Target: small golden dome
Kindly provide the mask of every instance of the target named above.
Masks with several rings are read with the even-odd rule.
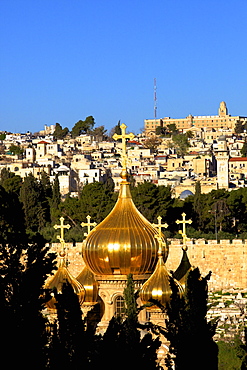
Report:
[[[82,286],[84,287],[85,291],[85,296],[83,304],[84,303],[93,304],[97,303],[98,293],[98,283],[95,278],[94,274],[85,266],[81,272],[77,277],[77,279]]]
[[[170,283],[170,279],[173,279],[178,288],[179,295],[183,295],[183,289],[177,280],[173,278],[171,274],[168,271],[166,267],[161,252],[155,269],[153,273],[147,281],[143,285],[140,291],[140,298],[143,304],[147,304],[151,299],[159,301],[163,305],[169,302],[171,297],[172,291]],[[156,308],[156,306],[152,306],[151,308]]]
[[[116,205],[110,213],[100,224],[96,226],[86,238],[83,249],[83,257],[85,262],[95,275],[126,275],[130,273],[134,275],[142,275],[152,273],[156,264],[158,255],[159,243],[156,237],[159,233],[144,216],[138,211],[133,202],[130,191],[128,182],[123,177],[118,198]],[[164,252],[164,260],[168,255],[168,246],[166,246]]]
[[[62,288],[63,284],[67,283],[71,284],[72,287],[74,291],[78,296],[80,304],[83,302],[85,294],[85,290],[83,286],[70,274],[66,267],[62,266],[58,268],[58,269],[54,275],[54,276],[50,277],[46,283],[44,288],[47,289],[52,289],[50,290],[56,289],[58,293],[62,293]],[[51,309],[56,309],[56,301],[55,297],[51,297],[53,298],[47,302],[46,306]]]

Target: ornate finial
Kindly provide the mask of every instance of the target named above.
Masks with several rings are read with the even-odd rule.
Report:
[[[85,218],[87,218],[87,223],[82,222],[81,225],[82,227],[87,226],[88,229],[87,234],[85,231],[84,236],[88,236],[91,230],[91,226],[94,227],[98,224],[95,222],[91,223],[90,220],[91,220],[91,216],[89,215]]]
[[[183,231],[179,230],[179,233],[182,235],[183,239],[183,248],[186,252],[187,248],[186,243],[187,239],[186,230],[186,223],[191,225],[192,221],[191,219],[187,220],[185,220],[186,215],[183,211],[182,215],[183,220],[182,218],[182,220],[176,220],[176,223],[179,224],[181,223],[183,226]]]
[[[65,246],[64,233],[64,229],[68,229],[70,228],[70,224],[64,225],[64,217],[61,217],[60,220],[60,225],[54,225],[54,228],[57,229],[61,229],[60,235],[57,235],[57,237],[60,241],[61,245],[61,250],[59,254],[59,255],[62,259],[62,264],[63,264],[66,253],[65,255]]]
[[[132,133],[126,134],[126,130],[127,126],[123,123],[120,127],[122,132],[121,135],[119,135],[115,133],[112,137],[114,140],[122,139],[122,151],[121,155],[122,161],[122,178],[125,179],[127,178],[127,156],[126,143],[126,139],[130,139],[131,140],[136,136]]]
[[[162,221],[162,217],[160,216],[157,217],[158,223],[159,224],[154,224],[153,222],[152,226],[157,229],[158,229],[159,237],[163,236],[162,235],[162,227],[164,228],[168,228],[168,224],[166,223],[162,224],[161,221]]]

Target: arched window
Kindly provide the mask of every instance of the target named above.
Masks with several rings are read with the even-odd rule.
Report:
[[[124,298],[120,295],[116,297],[115,302],[115,310],[114,315],[117,316],[123,316],[125,312],[125,307]]]

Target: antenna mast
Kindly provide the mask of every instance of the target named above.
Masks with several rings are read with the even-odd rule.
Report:
[[[156,120],[157,116],[157,98],[156,93],[157,89],[156,82],[156,78],[154,78],[154,117]]]

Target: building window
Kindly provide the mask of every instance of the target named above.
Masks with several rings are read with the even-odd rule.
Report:
[[[114,315],[117,316],[123,316],[125,312],[125,307],[124,298],[121,296],[117,296],[115,300],[115,310]]]

